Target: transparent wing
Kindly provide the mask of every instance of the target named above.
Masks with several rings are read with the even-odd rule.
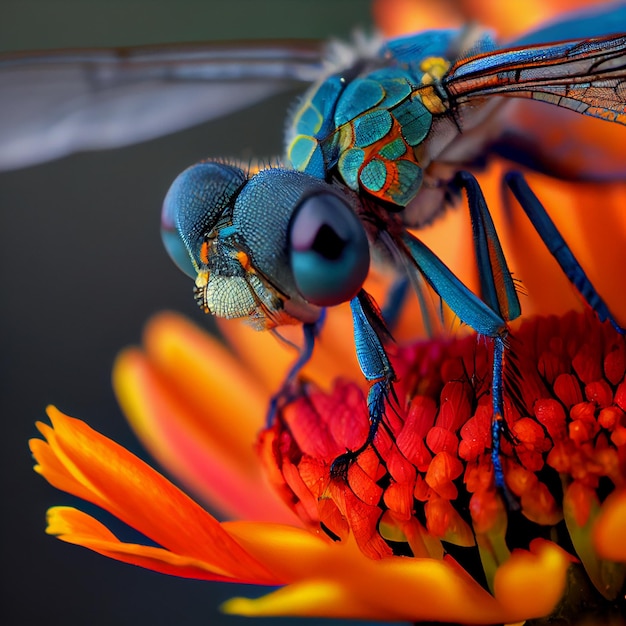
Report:
[[[13,169],[60,157],[76,151],[119,147],[171,133],[246,107],[279,92],[316,80],[323,71],[323,42],[299,41],[187,45],[0,55],[0,170]]]
[[[495,95],[529,98],[543,101],[587,115],[604,119],[626,125],[626,35],[515,48],[476,56],[462,60],[454,65],[444,80],[444,86],[455,104],[462,105],[474,99]]]

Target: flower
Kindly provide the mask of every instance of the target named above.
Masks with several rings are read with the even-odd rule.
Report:
[[[526,547],[530,537],[548,537],[561,546],[571,546],[598,593],[610,601],[624,601],[626,563],[620,555],[626,547],[617,527],[610,540],[599,535],[610,532],[604,521],[595,526],[607,494],[615,492],[615,502],[626,499],[626,346],[624,338],[606,324],[601,326],[591,313],[570,313],[564,316],[530,319],[510,336],[505,415],[507,435],[502,449],[505,483],[520,507],[511,511],[496,490],[491,455],[491,359],[489,346],[472,336],[445,342],[417,343],[400,350],[394,361],[401,381],[394,388],[398,399],[372,442],[340,476],[334,469],[335,460],[347,450],[361,449],[369,432],[368,412],[362,392],[355,384],[339,380],[329,394],[307,384],[301,395],[261,437],[261,451],[279,490],[312,530],[322,528],[331,536],[345,540],[351,534],[364,554],[375,560],[398,554],[437,558],[453,553],[470,572],[480,560],[488,588],[494,591],[497,568],[508,560],[511,550]]]
[[[532,297],[524,301],[525,323],[512,326],[506,363],[505,434],[501,447],[506,487],[519,510],[504,502],[494,485],[490,453],[490,344],[469,333],[406,344],[394,351],[393,360],[399,380],[387,418],[372,441],[341,474],[333,470],[333,461],[347,450],[359,450],[369,431],[363,384],[348,336],[349,311],[341,307],[330,315],[315,356],[303,373],[305,380],[271,426],[263,430],[265,410],[294,355],[268,336],[225,323],[222,327],[235,353],[173,313],[156,316],[147,328],[143,347],[124,350],[115,366],[114,381],[120,402],[139,436],[158,461],[202,501],[231,521],[221,521],[135,456],[80,421],[49,408],[50,425],[38,424],[44,438],[30,441],[38,472],[56,487],[105,509],[146,537],[145,543],[126,543],[88,513],[69,507],[53,507],[48,514],[48,533],[118,560],[179,577],[280,586],[276,591],[256,600],[235,597],[224,610],[241,615],[293,615],[415,621],[426,620],[485,624],[623,610],[626,549],[622,527],[626,509],[626,351],[623,337],[588,313],[579,313],[580,301],[529,227],[499,203],[503,162],[496,161],[479,177],[510,263]],[[538,174],[528,174],[529,182],[548,207],[563,210],[558,225],[619,320],[626,320],[620,273],[605,270],[625,263],[623,216],[626,188],[623,184],[602,185],[602,206],[586,213],[578,209],[599,204],[597,183],[556,182]],[[476,284],[465,215],[451,211],[419,235],[470,285]],[[415,311],[406,306],[397,335],[416,337]],[[592,139],[611,154],[613,127]],[[590,136],[586,121],[579,122],[584,136]],[[372,276],[370,290],[381,289]]]
[[[375,0],[372,9],[376,24],[388,38],[422,30],[450,27],[459,27],[472,21],[495,30],[501,38],[507,39],[530,31],[538,25],[551,20],[560,13],[567,12],[594,5],[588,0],[511,0],[507,3],[487,2],[477,2],[473,0],[445,0],[435,3],[413,0]]]
[[[498,619],[499,602],[489,596],[454,568],[443,563],[433,569],[415,560],[399,559],[389,561],[381,568],[375,567],[351,543],[333,544],[298,528],[238,522],[220,524],[155,472],[112,442],[91,430],[83,423],[64,416],[53,409],[49,411],[55,430],[41,426],[48,441],[35,440],[33,447],[41,472],[54,484],[110,508],[121,506],[121,515],[164,547],[158,548],[121,543],[103,525],[76,509],[61,507],[50,509],[48,530],[66,541],[83,545],[108,556],[166,573],[211,580],[233,580],[269,584],[293,583],[253,605],[241,600],[231,602],[230,609],[243,614],[282,614],[372,616],[378,615],[405,617],[404,608],[372,593],[376,584],[397,589],[395,593],[410,597],[409,590],[424,569],[428,570],[422,599],[437,591],[440,596],[451,591],[450,582],[463,600],[478,602],[483,608],[484,619]],[[502,594],[513,594],[515,576],[523,577],[545,563],[558,571],[560,562],[559,555],[540,549],[537,556],[521,559],[504,578]],[[451,611],[452,619],[461,615],[460,607]],[[421,593],[410,602],[419,606]]]
[[[105,509],[158,545],[125,544],[91,516],[68,506],[50,509],[48,532],[116,559],[169,574],[211,580],[285,586],[259,600],[232,599],[224,610],[245,615],[311,615],[376,619],[462,621],[466,623],[511,622],[548,615],[561,598],[572,571],[588,576],[612,604],[619,595],[626,552],[620,521],[626,513],[625,466],[625,347],[623,338],[589,314],[572,313],[562,318],[538,318],[525,323],[512,338],[512,352],[525,378],[517,380],[515,398],[508,397],[506,412],[512,439],[504,450],[506,483],[520,503],[521,512],[508,512],[494,489],[488,453],[489,439],[488,379],[490,351],[472,335],[413,344],[399,350],[393,361],[401,378],[396,394],[403,399],[371,446],[351,466],[345,479],[330,474],[333,457],[362,442],[368,424],[362,385],[338,380],[328,392],[309,382],[298,399],[284,409],[283,418],[262,433],[259,449],[266,471],[287,505],[283,509],[263,483],[254,483],[255,492],[233,489],[229,499],[220,484],[246,483],[247,455],[236,454],[220,471],[210,466],[203,482],[215,488],[214,501],[230,501],[229,511],[244,515],[267,505],[266,518],[287,519],[289,507],[301,522],[218,521],[149,466],[80,421],[49,408],[52,426],[38,425],[45,438],[31,441],[38,471],[55,486]],[[149,440],[162,459],[175,455],[178,474],[206,469],[195,465],[192,445],[230,449],[239,434],[239,448],[252,447],[254,435],[246,422],[262,420],[262,407],[248,408],[248,393],[258,393],[260,383],[241,364],[235,376],[239,390],[226,409],[198,413],[196,401],[206,395],[211,378],[230,367],[223,346],[176,315],[163,314],[148,326],[144,351],[129,348],[119,359],[114,374],[120,400],[138,429],[156,428]],[[166,438],[160,437],[164,417],[171,418]],[[213,421],[198,428],[203,415]]]

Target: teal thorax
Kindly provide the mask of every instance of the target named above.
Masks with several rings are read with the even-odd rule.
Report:
[[[377,68],[350,79],[340,73],[332,75],[310,89],[304,97],[292,120],[287,156],[295,169],[325,179],[338,174],[347,186],[356,191],[363,191],[389,204],[404,207],[415,197],[422,183],[423,172],[417,149],[427,137],[433,122],[433,116],[446,112],[445,96],[439,87],[438,80],[449,64],[437,55],[448,47],[453,36],[450,30],[396,40],[385,45],[380,54]]]

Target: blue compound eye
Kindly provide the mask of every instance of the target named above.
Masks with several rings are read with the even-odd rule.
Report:
[[[171,185],[163,204],[161,219],[161,235],[166,250],[176,265],[185,273],[194,279],[197,275],[198,269],[203,264],[202,251],[207,235],[215,229],[219,221],[230,208],[231,200],[247,179],[245,173],[240,168],[223,163],[209,162],[201,162],[190,167],[180,174]]]
[[[163,243],[166,250],[172,260],[178,268],[190,277],[195,279],[197,275],[197,270],[194,266],[186,246],[179,234],[174,230],[169,230],[162,227],[161,234]]]
[[[360,289],[368,273],[370,260],[367,237],[362,224],[352,210],[340,197],[330,193],[320,193],[305,198],[295,212],[291,220],[289,234],[289,247],[291,267],[298,291],[308,302],[320,306],[332,306],[352,299]]]

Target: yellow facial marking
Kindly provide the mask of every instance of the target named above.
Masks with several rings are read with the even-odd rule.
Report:
[[[206,270],[199,271],[195,280],[195,284],[198,289],[204,288],[208,284],[209,278],[209,272],[210,271]]]

